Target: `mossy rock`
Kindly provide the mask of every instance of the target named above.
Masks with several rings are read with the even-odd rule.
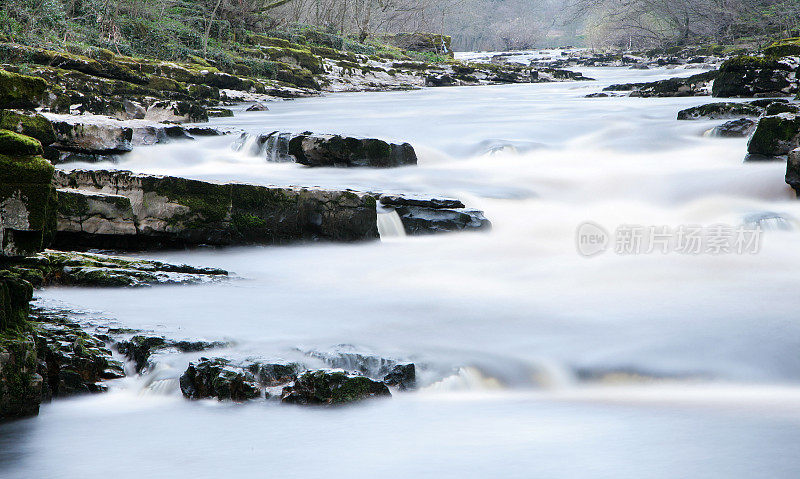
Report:
[[[764,54],[768,56],[775,57],[796,56],[800,56],[800,37],[794,37],[792,38],[782,39],[771,44],[771,45],[764,49]]]
[[[40,78],[9,72],[4,70],[0,70],[0,109],[15,108],[35,108],[42,102],[47,86],[46,82]]]
[[[0,335],[10,330],[15,330],[19,331],[27,329],[27,322],[29,311],[29,302],[31,301],[33,289],[31,284],[19,275],[5,270],[0,270]]]
[[[338,371],[331,371],[320,370],[307,372],[299,376],[292,386],[284,387],[281,402],[293,404],[308,405],[340,405],[360,401],[372,397],[390,397],[391,393],[385,384],[363,376],[357,376]]]
[[[0,129],[0,154],[14,157],[40,155],[43,151],[41,142],[34,138],[27,136],[5,129]]]
[[[40,141],[42,145],[46,146],[56,142],[56,136],[51,122],[41,114],[10,110],[2,110],[0,113],[0,129],[8,130],[34,138]]]
[[[762,117],[759,121],[755,131],[748,144],[748,154],[772,157],[787,155],[790,151],[798,146],[798,137],[800,137],[800,117],[792,114],[784,114]]]

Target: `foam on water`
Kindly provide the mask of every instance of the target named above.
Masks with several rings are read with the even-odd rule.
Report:
[[[214,124],[241,128],[253,134],[309,130],[412,142],[419,155],[418,167],[390,169],[304,168],[294,164],[267,162],[262,152],[234,151],[231,136],[137,149],[114,167],[203,179],[453,196],[484,212],[494,225],[490,233],[411,237],[365,244],[235,248],[146,254],[157,259],[225,268],[244,279],[223,283],[130,290],[53,288],[38,293],[42,304],[67,304],[96,311],[125,325],[179,338],[199,337],[234,341],[226,355],[287,357],[298,351],[325,351],[342,344],[417,363],[422,390],[349,408],[319,411],[258,402],[245,406],[180,400],[176,379],[192,356],[165,357],[150,377],[121,381],[109,395],[53,403],[38,418],[5,426],[0,439],[0,476],[14,477],[105,477],[111,469],[120,478],[146,475],[201,478],[269,470],[293,477],[354,477],[366,470],[381,477],[590,477],[707,478],[794,477],[798,476],[800,349],[798,278],[800,205],[784,182],[784,163],[742,164],[747,140],[703,137],[714,121],[675,121],[678,110],[710,101],[706,98],[583,98],[609,84],[653,80],[697,71],[602,69],[583,69],[595,82],[428,89],[410,92],[344,94],[270,104],[270,111],[214,120]],[[758,255],[618,255],[610,252],[588,259],[575,252],[575,228],[587,220],[613,231],[618,225],[761,224],[764,232]],[[396,214],[379,215],[382,239],[402,233]],[[93,468],[83,468],[74,438],[82,437],[81,448],[93,451]],[[128,468],[131,457],[148,459]]]

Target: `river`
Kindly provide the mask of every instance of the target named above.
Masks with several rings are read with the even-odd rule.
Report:
[[[8,478],[190,477],[195,479],[244,476],[426,478],[792,478],[800,475],[800,335],[798,281],[800,274],[800,205],[784,181],[785,163],[743,163],[747,139],[706,138],[702,133],[723,121],[676,121],[679,109],[710,102],[710,98],[584,98],[607,85],[698,73],[693,70],[585,68],[580,71],[598,81],[430,89],[387,93],[348,93],[269,104],[270,111],[212,120],[212,125],[262,133],[277,130],[307,130],[408,141],[418,150],[419,166],[394,169],[309,169],[232,150],[233,136],[141,148],[126,156],[116,168],[210,180],[449,195],[484,211],[493,224],[491,232],[391,238],[364,244],[224,248],[142,254],[149,258],[229,269],[237,278],[225,283],[136,289],[48,288],[37,293],[39,305],[85,310],[84,322],[148,330],[176,338],[226,339],[235,343],[225,355],[291,358],[303,351],[356,350],[417,363],[420,389],[343,408],[309,409],[258,401],[243,405],[182,399],[175,379],[198,354],[168,356],[151,375],[113,382],[109,394],[62,400],[43,406],[39,416],[0,428],[0,477]],[[756,254],[605,253],[586,258],[576,250],[576,228],[587,220],[611,232],[622,226],[740,225],[765,214],[780,228],[764,228]]]

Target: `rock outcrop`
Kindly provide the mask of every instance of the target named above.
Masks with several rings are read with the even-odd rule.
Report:
[[[713,84],[712,93],[714,97],[765,97],[794,95],[798,90],[797,70],[799,65],[798,59],[793,57],[780,58],[748,56],[739,56],[724,62],[720,67],[719,72]]]
[[[800,148],[797,148],[790,151],[788,155],[787,166],[785,178],[786,183],[790,185],[795,191],[799,199],[800,197]]]
[[[89,171],[57,172],[56,182],[61,188],[114,196],[108,202],[125,206],[114,210],[126,214],[111,218],[103,217],[110,210],[100,201],[75,202],[72,208],[62,205],[59,212],[59,232],[55,243],[61,246],[108,247],[131,249],[154,247],[199,245],[268,244],[304,240],[355,241],[377,238],[376,203],[372,196],[348,191],[334,191],[306,188],[285,188],[238,184],[218,184],[180,178],[138,175],[127,171]],[[134,235],[127,217],[128,208],[118,196],[128,197],[134,217]],[[93,217],[103,218],[90,222],[84,220]]]
[[[6,130],[0,130],[0,256],[23,256],[34,253],[47,246],[53,239],[56,227],[56,192],[51,183],[53,178],[54,167],[40,155],[42,151],[41,144],[35,139]]]
[[[631,91],[630,96],[639,97],[674,97],[697,96],[706,96],[711,94],[711,86],[714,82],[717,75],[717,71],[709,71],[684,78],[680,77],[652,82],[623,84],[617,84],[604,88],[603,91]]]
[[[198,362],[190,364],[188,368],[180,378],[180,388],[185,397],[192,399],[200,399],[215,398],[221,400],[243,401],[261,397],[261,388],[253,374],[247,370],[231,365],[230,361],[220,358],[207,359],[202,357]]]

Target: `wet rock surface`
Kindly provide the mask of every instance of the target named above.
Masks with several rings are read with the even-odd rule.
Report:
[[[750,136],[755,130],[757,123],[755,120],[747,118],[743,118],[730,121],[715,127],[709,131],[709,136],[725,138],[737,138]]]
[[[366,377],[354,375],[339,371],[328,371],[320,370],[303,373],[291,386],[284,387],[281,397],[283,403],[303,405],[338,405],[355,402],[374,397],[392,396],[387,386],[381,382],[372,380]]]
[[[409,143],[396,144],[377,139],[366,139],[333,135],[298,135],[291,138],[288,143],[288,153],[294,157],[298,163],[308,166],[369,167],[392,167],[412,165],[416,165],[417,157],[413,148]]]
[[[763,159],[785,159],[790,151],[800,146],[800,119],[797,115],[789,113],[782,113],[777,115],[765,116],[760,119],[748,144],[748,159],[752,160]]]

